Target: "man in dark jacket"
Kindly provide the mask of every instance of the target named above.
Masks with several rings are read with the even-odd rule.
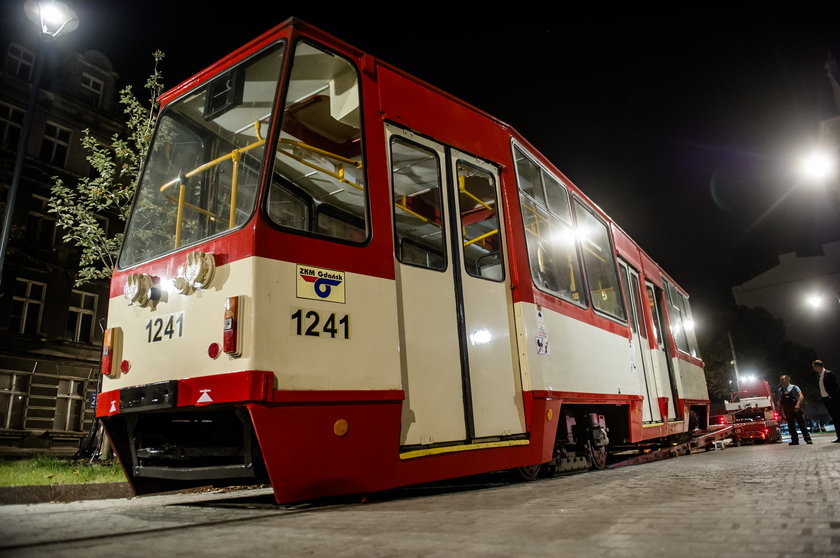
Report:
[[[791,383],[789,375],[783,375],[780,379],[782,385],[779,389],[778,394],[778,399],[788,426],[791,439],[790,445],[798,445],[797,423],[807,445],[812,443],[811,437],[801,408],[804,401],[804,397],[799,387]]]
[[[825,369],[821,360],[815,360],[812,364],[812,369],[819,374],[819,387],[823,402],[826,408],[833,420],[837,437],[832,443],[840,443],[840,411],[840,383],[838,383],[837,377],[832,371]]]

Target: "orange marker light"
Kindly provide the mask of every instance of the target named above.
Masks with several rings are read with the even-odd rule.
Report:
[[[109,328],[104,331],[101,365],[101,373],[110,378],[115,378],[119,376],[119,370],[118,365],[120,361],[116,353],[120,349],[121,335],[121,328]]]
[[[239,345],[238,325],[239,315],[239,296],[227,298],[225,303],[223,337],[223,351],[230,356],[235,357],[240,356],[241,352]]]

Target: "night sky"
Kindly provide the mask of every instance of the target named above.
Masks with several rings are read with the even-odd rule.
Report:
[[[97,49],[109,56],[123,83],[140,87],[152,68],[151,51],[160,48],[167,56],[161,69],[170,87],[290,16],[296,16],[424,80],[511,124],[600,206],[689,292],[698,320],[731,303],[731,288],[774,265],[777,252],[813,253],[822,242],[840,239],[840,214],[832,191],[804,188],[793,172],[793,157],[816,139],[820,120],[837,115],[824,66],[829,49],[840,59],[840,18],[836,12],[808,18],[788,14],[776,18],[711,15],[651,18],[564,14],[563,9],[515,15],[486,9],[477,17],[440,9],[443,4],[400,4],[389,18],[365,4],[340,4],[342,9],[330,10],[330,3],[306,3],[314,8],[297,10],[242,3],[238,12],[215,11],[209,2],[91,0],[74,4],[81,21],[79,29],[65,39],[77,50]],[[4,2],[3,15],[7,23],[15,19],[14,2]]]

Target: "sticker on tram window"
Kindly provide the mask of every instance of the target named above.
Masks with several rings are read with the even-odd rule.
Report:
[[[345,303],[345,273],[338,271],[306,266],[298,264],[296,268],[296,294],[298,298],[341,303]]]
[[[149,319],[145,327],[147,342],[152,343],[183,337],[183,327],[184,317],[183,312],[178,313],[161,316]]]
[[[349,314],[331,313],[302,308],[291,308],[291,335],[336,339],[349,339],[350,331]]]

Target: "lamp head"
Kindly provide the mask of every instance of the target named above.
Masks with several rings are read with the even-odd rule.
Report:
[[[71,8],[62,2],[55,0],[27,0],[24,6],[24,10],[28,18],[38,26],[43,34],[55,38],[60,34],[71,32],[78,28],[79,22],[77,15]]]

